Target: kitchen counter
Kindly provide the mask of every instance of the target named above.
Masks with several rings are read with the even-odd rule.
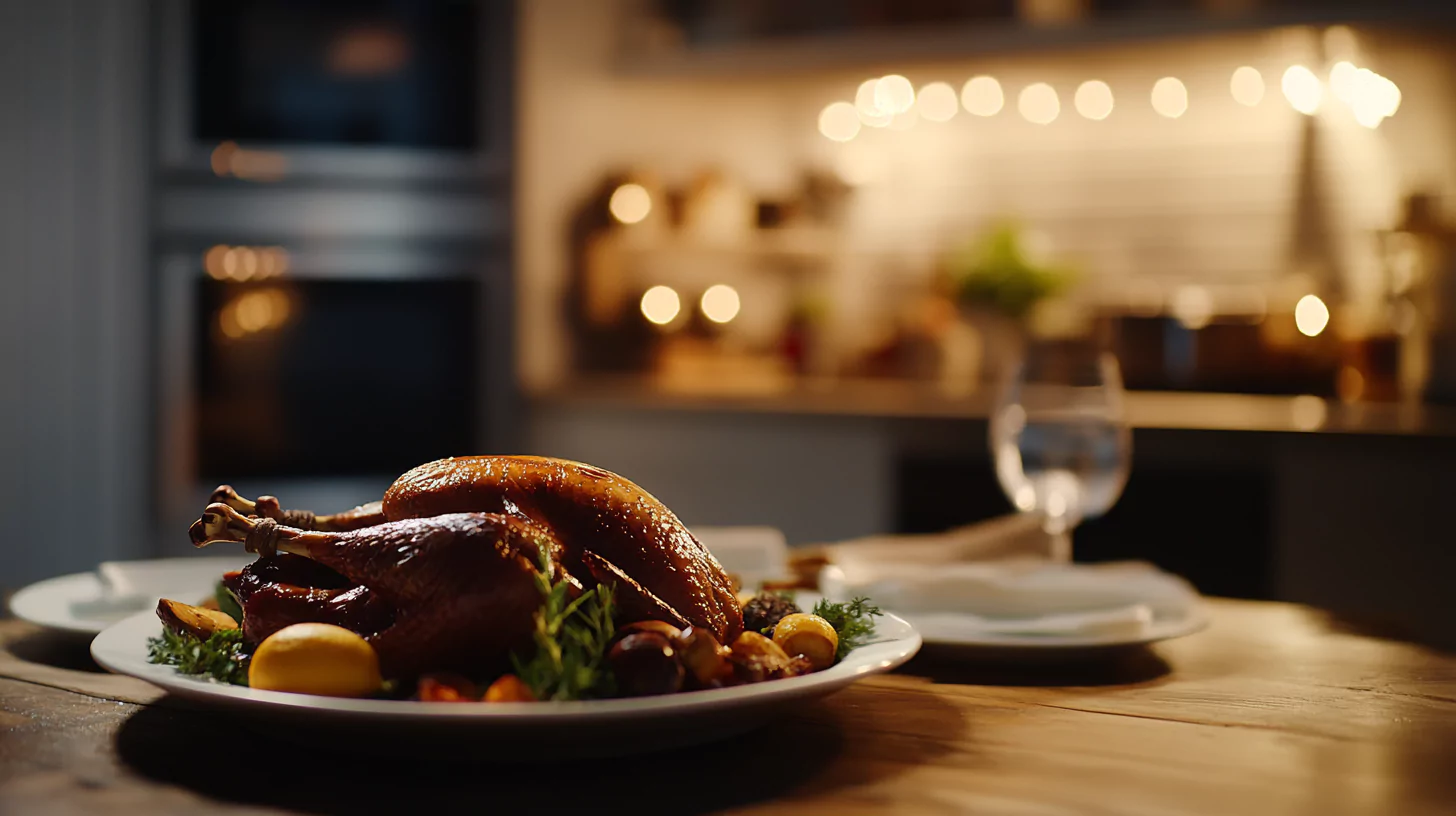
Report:
[[[837,416],[888,419],[986,419],[995,399],[987,389],[954,394],[933,384],[866,380],[809,381],[795,386],[747,388],[706,385],[664,387],[644,378],[584,379],[533,394],[533,407],[550,408],[717,412],[814,416]],[[1272,396],[1231,394],[1133,391],[1127,394],[1127,416],[1132,427],[1146,429],[1456,437],[1456,408],[1413,404],[1342,403],[1309,396]]]

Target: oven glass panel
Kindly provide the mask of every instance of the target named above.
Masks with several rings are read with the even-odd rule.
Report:
[[[479,8],[470,0],[209,0],[193,3],[194,128],[197,139],[312,145],[358,145],[469,150],[478,149],[476,112],[482,109],[478,95]]]
[[[475,429],[476,333],[477,293],[473,282],[456,280],[369,281],[353,280],[291,280],[249,284],[204,279],[198,283],[200,351],[196,371],[199,475],[209,483],[258,477],[396,475],[424,461],[472,452]]]

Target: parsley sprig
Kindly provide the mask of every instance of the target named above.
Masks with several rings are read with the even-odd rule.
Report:
[[[513,654],[511,658],[515,673],[531,689],[537,700],[574,700],[608,696],[614,692],[614,677],[605,664],[605,657],[615,631],[613,620],[613,586],[602,584],[570,601],[570,585],[564,580],[552,582],[553,564],[544,547],[535,580],[544,601],[535,616],[534,639],[536,650],[526,661]]]
[[[148,639],[148,662],[173,666],[182,674],[204,676],[223,683],[248,686],[247,657],[243,652],[243,634],[241,629],[220,630],[203,641],[194,636],[165,629],[162,636]]]
[[[884,614],[880,608],[870,603],[868,598],[858,597],[848,602],[834,603],[824,600],[818,601],[813,610],[814,614],[826,620],[835,630],[838,635],[838,646],[835,657],[836,662],[843,659],[852,650],[869,643],[875,635],[875,624],[873,619]]]

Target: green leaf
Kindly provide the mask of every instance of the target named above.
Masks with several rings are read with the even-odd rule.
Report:
[[[241,605],[237,598],[220,580],[215,587],[215,598],[221,611],[227,614],[240,624],[243,620],[243,613]]]
[[[148,661],[157,664],[174,666],[179,673],[192,676],[204,676],[222,683],[247,686],[247,657],[243,650],[244,643],[241,629],[222,630],[212,634],[205,642],[191,635],[164,629],[161,636],[148,640]]]
[[[836,661],[841,660],[852,650],[869,643],[875,635],[876,629],[873,618],[883,615],[882,609],[869,603],[869,598],[860,597],[844,603],[832,603],[827,600],[820,600],[813,609],[813,613],[827,621],[835,630],[838,635],[838,647],[836,653]]]
[[[543,545],[536,583],[542,595],[542,605],[534,619],[535,652],[527,660],[513,654],[511,660],[515,673],[532,691],[538,700],[574,700],[608,696],[614,692],[614,677],[605,665],[605,657],[615,632],[613,617],[614,587],[603,584],[582,594],[574,600],[568,600],[571,587],[564,579],[553,584],[550,578],[554,568],[547,550]]]

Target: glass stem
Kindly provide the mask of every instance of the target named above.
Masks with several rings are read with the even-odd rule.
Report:
[[[1064,527],[1056,532],[1048,530],[1048,557],[1051,562],[1063,564],[1072,562],[1072,539],[1070,531]]]
[[[1048,559],[1053,563],[1070,564],[1072,560],[1072,530],[1075,524],[1064,514],[1057,515],[1049,514],[1043,518],[1043,528],[1048,538]]]

